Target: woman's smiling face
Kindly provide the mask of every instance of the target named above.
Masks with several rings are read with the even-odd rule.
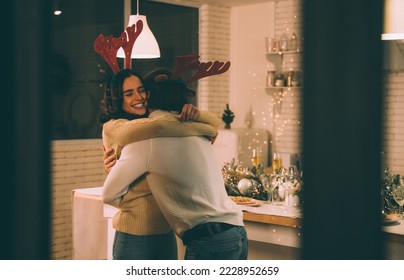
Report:
[[[143,115],[146,113],[147,105],[147,93],[141,81],[138,77],[134,76],[130,76],[124,80],[123,85],[123,99],[122,110],[130,114],[137,115]]]

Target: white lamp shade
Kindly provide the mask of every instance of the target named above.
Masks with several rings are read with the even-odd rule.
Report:
[[[404,0],[384,0],[385,4],[384,11],[384,24],[383,29],[382,40],[397,40],[404,39]]]
[[[128,26],[132,26],[134,24],[139,20],[142,20],[143,24],[143,29],[139,36],[136,40],[133,47],[132,52],[131,58],[136,58],[140,59],[149,58],[160,58],[160,51],[159,46],[155,37],[151,31],[148,25],[146,16],[137,14],[137,15],[130,15]],[[117,53],[117,58],[125,58],[124,49],[120,48]]]

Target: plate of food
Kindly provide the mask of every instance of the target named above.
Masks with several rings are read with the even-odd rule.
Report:
[[[237,204],[240,205],[244,206],[257,207],[262,205],[262,202],[255,199],[249,197],[239,196],[229,196],[229,198]]]

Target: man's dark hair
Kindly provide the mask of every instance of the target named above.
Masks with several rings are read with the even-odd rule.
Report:
[[[148,102],[148,107],[151,109],[158,109],[168,111],[176,111],[181,112],[184,105],[188,103],[188,99],[189,91],[187,87],[183,81],[179,79],[175,80],[165,79],[167,80],[162,80],[148,84],[147,85],[147,89],[151,93]]]
[[[148,107],[151,109],[158,109],[168,111],[176,111],[180,112],[185,104],[189,103],[189,97],[193,97],[195,92],[187,87],[187,85],[180,79],[172,79],[172,72],[169,68],[160,67],[148,73],[145,77],[144,82],[146,89],[150,94],[148,101]]]

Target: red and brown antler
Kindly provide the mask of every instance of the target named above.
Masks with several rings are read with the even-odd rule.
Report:
[[[124,41],[122,47],[124,51],[125,55],[125,64],[124,68],[129,69],[131,68],[131,56],[133,47],[136,40],[139,36],[141,33],[143,29],[143,24],[142,20],[138,20],[136,23],[129,27],[129,25],[126,29],[127,36],[129,40],[127,42],[126,38],[125,33],[124,31],[121,35],[121,38],[122,36]]]
[[[124,51],[125,55],[125,63],[124,68],[128,69],[131,68],[131,55],[134,43],[139,36],[142,31],[143,27],[143,23],[140,19],[136,23],[131,26],[126,28],[126,32],[122,32],[120,36],[116,38],[111,35],[109,36],[105,36],[101,34],[97,37],[94,43],[94,48],[97,53],[101,55],[108,64],[115,75],[120,70],[119,66],[117,62],[117,54],[118,50],[122,47]]]
[[[176,64],[172,74],[171,79],[178,79],[185,71],[198,69],[199,63],[199,55],[191,54],[187,55],[177,56],[176,60]]]
[[[198,68],[198,72],[191,78],[184,82],[186,83],[186,84],[194,82],[202,78],[210,76],[217,75],[224,73],[230,68],[230,61],[225,62],[227,63],[216,61],[214,62],[203,62],[199,64]]]
[[[105,36],[101,33],[96,39],[94,43],[94,48],[97,53],[101,55],[108,64],[115,75],[120,70],[119,66],[117,62],[117,52],[119,48],[123,45],[123,40],[121,35],[119,38],[115,38],[111,35],[109,36]]]
[[[217,75],[221,74],[227,71],[230,67],[230,61],[225,62],[227,63],[217,61],[213,62],[202,62],[202,63],[198,60],[200,55],[185,55],[183,56],[178,56],[177,58],[175,67],[171,78],[176,79],[180,77],[180,75],[186,71],[193,70],[198,70],[196,74],[185,82],[187,84],[194,82],[202,78],[210,76]]]

